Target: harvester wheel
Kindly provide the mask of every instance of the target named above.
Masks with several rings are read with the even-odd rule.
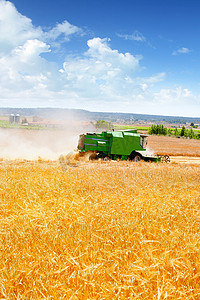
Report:
[[[105,161],[110,161],[111,160],[110,157],[107,156],[102,159]]]
[[[141,161],[141,156],[137,154],[137,156],[136,154],[133,160],[134,162],[138,162]]]
[[[129,157],[130,161],[138,162],[141,161],[142,157],[138,152],[133,151],[130,155]]]
[[[167,155],[165,155],[161,157],[161,162],[169,163],[170,161],[170,157]]]
[[[97,158],[97,153],[93,152],[94,153],[90,153],[89,158],[89,160],[96,160]]]

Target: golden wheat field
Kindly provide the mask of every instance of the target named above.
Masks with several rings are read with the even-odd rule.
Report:
[[[64,173],[58,161],[48,161],[6,160],[2,159],[0,163],[0,267],[0,299],[157,299],[200,299],[200,165],[178,164],[116,162],[86,162],[77,167],[69,167]]]

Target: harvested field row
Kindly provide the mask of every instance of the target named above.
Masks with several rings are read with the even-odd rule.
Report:
[[[164,136],[149,136],[148,139],[148,148],[149,148],[159,155],[180,156],[189,156],[200,157],[200,140],[195,140],[189,139],[179,138]]]
[[[170,161],[171,163],[192,164],[200,164],[200,157],[186,156],[170,156]]]
[[[7,299],[195,299],[200,298],[200,194],[200,166],[191,165],[119,162],[98,162],[86,163],[77,168],[68,168],[64,174],[58,162],[36,161],[8,161],[2,160],[0,166],[0,245],[1,249],[0,270],[0,299]]]

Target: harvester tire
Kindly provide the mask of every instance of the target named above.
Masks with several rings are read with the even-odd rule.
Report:
[[[129,159],[131,161],[137,162],[141,161],[142,157],[138,152],[134,151],[130,154]]]
[[[110,161],[111,160],[110,157],[107,156],[102,159],[105,161]]]
[[[133,159],[134,162],[138,162],[141,161],[141,156],[137,154],[136,154]]]
[[[161,162],[169,163],[170,161],[170,157],[167,155],[165,155],[161,157]]]
[[[96,160],[97,158],[97,153],[93,152],[89,154],[89,160]]]

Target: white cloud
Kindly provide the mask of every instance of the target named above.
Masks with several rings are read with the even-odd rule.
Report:
[[[82,30],[76,26],[75,26],[71,24],[67,21],[62,22],[64,23],[59,24],[59,23],[54,27],[50,30],[48,32],[44,33],[45,38],[46,36],[47,41],[48,39],[55,40],[60,36],[62,35],[64,36],[64,40],[67,41],[69,40],[69,36],[74,34],[77,33],[81,34],[82,32]]]
[[[41,53],[50,52],[50,46],[43,42],[36,39],[34,40],[27,40],[23,46],[16,47],[12,52],[21,62],[27,62],[35,60]]]
[[[173,52],[172,55],[185,54],[189,54],[187,53],[191,52],[191,50],[187,48],[183,47]]]
[[[61,24],[57,24],[51,29],[45,31],[40,27],[35,27],[30,19],[20,14],[12,3],[8,1],[0,0],[0,106],[13,106],[32,107],[43,106],[83,108],[97,110],[118,111],[152,113],[161,110],[162,105],[173,105],[175,102],[180,107],[192,104],[200,105],[200,98],[194,96],[191,91],[183,87],[167,89],[162,89],[155,93],[156,85],[163,82],[167,76],[166,72],[162,72],[146,77],[142,77],[141,72],[143,69],[141,62],[142,56],[136,56],[130,53],[123,53],[111,47],[111,42],[108,38],[102,39],[98,37],[91,39],[87,41],[88,50],[84,53],[80,53],[79,56],[67,56],[63,64],[62,69],[54,60],[55,53],[52,50],[52,44],[56,41],[60,47],[63,41],[69,41],[69,36],[84,33],[81,29],[65,21]],[[142,41],[142,35],[134,34],[138,41]],[[51,61],[47,60],[47,56],[42,55],[51,52]],[[186,48],[182,48],[182,53],[187,52]]]
[[[132,34],[118,34],[116,35],[126,40],[130,40],[140,42],[145,42],[146,40],[146,39],[143,35],[143,34],[138,31],[134,31],[134,33]]]
[[[123,71],[128,73],[132,73],[140,70],[141,68],[139,64],[140,57],[135,57],[129,53],[119,53],[118,50],[113,50],[108,46],[109,39],[107,39],[93,38],[87,42],[89,49],[86,53],[86,56],[88,56],[95,60],[97,62],[107,66],[108,67],[113,70],[115,70],[119,72]]]
[[[37,27],[33,25],[31,19],[28,18],[19,13],[11,2],[3,0],[0,0],[0,53],[6,53],[16,46],[23,45],[28,39],[32,40],[37,39],[42,41],[47,42],[61,38],[65,41],[69,40],[70,36],[77,33],[81,34],[83,33],[81,29],[71,24],[67,21],[63,21],[60,25],[59,23],[54,27],[50,29],[45,31],[41,27]]]
[[[163,104],[175,104],[179,105],[194,104],[200,103],[199,98],[195,96],[194,96],[192,92],[186,88],[182,88],[181,86],[178,87],[169,89],[162,89],[157,93],[154,94],[155,103],[156,102]]]
[[[80,96],[91,98],[91,97],[104,98],[111,97],[110,101],[117,96],[122,96],[132,95],[135,86],[132,81],[132,79],[141,68],[139,64],[139,58],[135,57],[129,53],[124,54],[110,48],[108,44],[109,40],[107,39],[94,38],[87,42],[89,48],[83,58],[78,58],[66,61],[63,66],[63,74],[70,83],[80,94]]]
[[[152,76],[148,78],[143,78],[142,80],[147,83],[149,84],[153,84],[152,85],[156,83],[160,82],[164,80],[166,76],[166,74],[167,73],[163,72]]]
[[[5,51],[12,48],[14,46],[16,46],[22,44],[28,40],[29,39],[35,39],[40,37],[42,33],[42,31],[40,27],[34,27],[30,19],[20,14],[16,9],[12,3],[8,1],[1,0],[0,3],[0,51],[5,50]]]

